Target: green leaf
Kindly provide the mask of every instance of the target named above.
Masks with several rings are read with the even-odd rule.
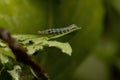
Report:
[[[3,55],[9,56],[13,58],[15,58],[15,57],[11,50],[7,45],[7,44],[0,40],[0,54],[5,54]],[[2,58],[2,57],[1,56],[1,58]]]
[[[69,44],[68,43],[64,43],[56,41],[50,41],[48,40],[52,38],[44,37],[39,37],[36,35],[30,35],[32,36],[28,35],[29,36],[25,35],[20,36],[22,35],[16,35],[13,37],[20,38],[16,40],[20,41],[21,44],[25,46],[24,47],[27,49],[27,53],[30,55],[34,54],[36,51],[40,50],[44,50],[44,47],[55,47],[61,49],[63,53],[65,53],[69,55],[71,55],[72,51],[72,50]]]
[[[11,58],[3,54],[0,54],[0,64],[1,62],[0,67],[0,74],[3,75],[10,75],[8,76],[7,77],[7,79],[3,79],[6,78],[6,76],[2,76],[2,79],[1,77],[0,75],[0,80],[8,80],[9,77],[9,80],[31,80],[35,77],[31,74],[29,67],[25,65],[21,64],[13,59],[14,58]],[[4,73],[5,72],[7,73]]]
[[[0,53],[0,62],[3,64],[5,64],[9,62],[9,59],[7,57]]]
[[[21,70],[21,67],[19,65],[15,65],[13,70],[8,70],[8,74],[9,72],[10,74],[13,78],[13,80],[20,80],[20,74],[19,74]]]
[[[33,35],[27,34],[29,35],[25,34],[27,35],[13,35],[14,38],[18,40],[19,43],[23,45],[23,48],[24,46],[27,50],[27,52],[30,56],[31,55],[38,51],[39,50],[44,50],[44,47],[55,47],[61,49],[63,53],[65,53],[69,55],[71,55],[72,51],[71,47],[68,43],[64,43],[56,41],[52,41],[51,38],[46,37],[42,37],[39,35]],[[7,45],[7,44],[2,41],[0,43],[0,53],[5,54],[3,55],[11,56],[9,57],[15,58],[14,54],[12,52]],[[57,37],[56,38],[64,35],[70,33],[69,31],[68,33],[65,33],[54,36],[56,37],[53,38]],[[72,30],[71,32],[73,32]]]

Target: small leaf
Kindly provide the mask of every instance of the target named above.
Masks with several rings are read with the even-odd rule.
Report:
[[[19,65],[15,65],[13,70],[9,70],[6,72],[10,73],[10,74],[13,78],[13,80],[20,80],[20,75],[21,67]]]
[[[7,45],[7,44],[0,40],[0,54],[5,54],[3,55],[9,56],[13,58],[15,58],[15,57],[11,50]]]
[[[63,53],[65,53],[71,55],[72,51],[72,50],[69,44],[67,43],[63,43],[55,41],[47,41],[49,40],[48,37],[40,37],[40,38],[36,36],[31,35],[33,36],[28,35],[27,37],[27,35],[23,35],[21,39],[20,37],[21,40],[17,40],[22,42],[19,42],[26,48],[28,52],[26,52],[30,55],[34,54],[36,51],[40,50],[44,50],[44,48],[45,46],[50,47],[55,47],[61,49]],[[28,39],[23,38],[25,37]],[[19,35],[16,37],[17,38]]]
[[[36,51],[40,50],[44,50],[44,47],[55,47],[61,49],[63,53],[65,53],[69,55],[71,55],[72,51],[72,50],[69,44],[68,43],[64,43],[56,41],[51,40],[50,42],[50,40],[51,38],[46,37],[42,37],[38,35],[33,35],[27,34],[29,35],[13,35],[14,38],[17,39],[18,42],[23,45],[23,48],[24,46],[27,50],[27,53],[30,55],[34,54]],[[1,41],[0,44],[0,53],[4,54],[5,55],[9,56],[15,59],[15,57],[11,50],[10,49],[7,45],[7,44]]]
[[[3,64],[5,64],[9,62],[9,59],[7,57],[0,53],[0,62]]]

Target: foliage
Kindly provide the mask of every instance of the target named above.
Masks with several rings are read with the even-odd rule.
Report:
[[[80,28],[76,28],[78,29],[71,30],[67,32],[61,34],[57,34],[50,37],[37,35],[13,35],[14,38],[17,39],[17,40],[23,47],[27,49],[27,53],[28,55],[32,55],[36,53],[38,51],[43,51],[44,49],[44,47],[55,47],[61,49],[62,53],[67,53],[65,54],[71,55],[72,51],[71,46],[70,47],[69,43],[65,42],[67,43],[64,42],[64,43],[52,40],[51,39],[60,37],[61,36],[65,35],[71,32],[78,30]],[[3,66],[2,65],[1,72],[2,75],[3,70],[6,70],[11,76],[14,80],[20,80],[22,79],[21,77],[21,73],[23,73],[27,70],[24,71],[19,63],[15,61],[17,63],[15,64],[12,62],[10,62],[9,57],[10,57],[15,60],[15,57],[11,50],[6,43],[3,42],[5,41],[1,41],[0,44],[0,61]],[[27,75],[23,74],[24,78],[23,78],[24,80],[26,80],[28,79],[31,80],[34,78],[29,79],[29,75],[30,76],[33,76],[28,74],[31,74],[29,73],[31,72],[27,73]],[[13,67],[13,70],[9,70],[5,68],[7,67],[4,65],[7,65]],[[8,65],[9,63],[13,65]],[[24,79],[25,78],[26,77],[26,79],[25,79]]]
[[[115,76],[114,73],[120,73],[120,66],[119,62],[120,58],[119,55],[120,49],[119,51],[120,29],[120,5],[119,7],[120,0],[66,0],[0,0],[0,25],[8,30],[12,33],[14,34],[18,34],[17,36],[13,35],[15,38],[19,40],[19,42],[23,44],[23,46],[27,48],[29,53],[31,54],[35,52],[38,54],[33,56],[35,57],[35,58],[44,69],[45,69],[52,80],[104,80],[108,80],[112,78],[116,78],[116,74]],[[54,37],[49,40],[45,36],[39,37],[36,34],[38,30],[46,29],[51,28],[67,26],[73,23],[83,28],[79,31],[70,33],[70,34],[63,37],[58,38]],[[4,54],[5,54],[5,57],[0,58],[1,60],[6,59],[7,62],[6,55],[15,58],[13,54],[8,51],[10,51],[3,42],[1,43],[0,41],[0,52]],[[63,53],[65,51],[67,52],[65,53],[71,53],[71,50],[65,49],[68,48],[63,46],[66,45],[69,47],[69,44],[65,42],[69,42],[72,48],[72,53],[71,57],[65,54],[61,54],[61,51],[55,48],[46,48],[50,46],[48,45],[54,46],[61,49]],[[98,67],[101,70],[97,70],[97,69],[99,64],[106,64]],[[35,44],[29,44],[29,40],[31,43],[31,38]],[[92,60],[89,60],[90,56],[88,55],[93,55]],[[39,49],[43,49],[43,51],[35,51]],[[40,42],[42,46],[38,46]],[[13,62],[18,66],[17,62]],[[32,76],[30,75],[31,76],[27,80],[31,79]],[[119,80],[120,79],[118,75],[117,80]],[[16,70],[16,68],[15,67],[12,71]],[[29,70],[24,72],[25,73],[29,72]],[[4,75],[7,72],[3,71]],[[95,76],[94,73],[99,73],[99,75],[95,74]],[[37,46],[35,48],[31,47],[33,46]],[[84,59],[88,58],[88,61]],[[91,68],[93,67],[97,68],[95,69]],[[5,75],[9,77],[9,74]],[[83,69],[85,71],[80,71]],[[117,72],[114,72],[114,68],[115,70]],[[22,66],[27,70],[23,65]],[[96,77],[101,77],[102,78],[98,78]],[[15,61],[13,60],[11,59],[11,61]],[[24,41],[22,40],[27,39]],[[2,55],[0,57],[4,55],[0,54]],[[86,64],[88,65],[83,65]]]

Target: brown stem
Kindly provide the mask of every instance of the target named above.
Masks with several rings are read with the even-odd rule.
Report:
[[[21,46],[18,42],[16,42],[18,41],[13,38],[12,37],[8,31],[3,28],[0,28],[0,38],[7,43],[8,43],[8,45],[14,54],[17,60],[18,61],[26,65],[29,65],[32,69],[36,75],[39,79],[37,80],[41,79],[44,80],[48,80],[47,75],[46,77],[45,73],[41,67],[30,57],[32,56],[30,56],[26,53],[26,49]]]

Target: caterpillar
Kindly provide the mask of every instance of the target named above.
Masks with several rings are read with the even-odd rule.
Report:
[[[38,31],[38,34],[43,35],[47,35],[60,34],[68,32],[75,29],[79,29],[80,28],[76,26],[78,25],[73,24],[67,27],[61,28],[57,28],[53,29],[55,28],[51,29],[41,30]]]

